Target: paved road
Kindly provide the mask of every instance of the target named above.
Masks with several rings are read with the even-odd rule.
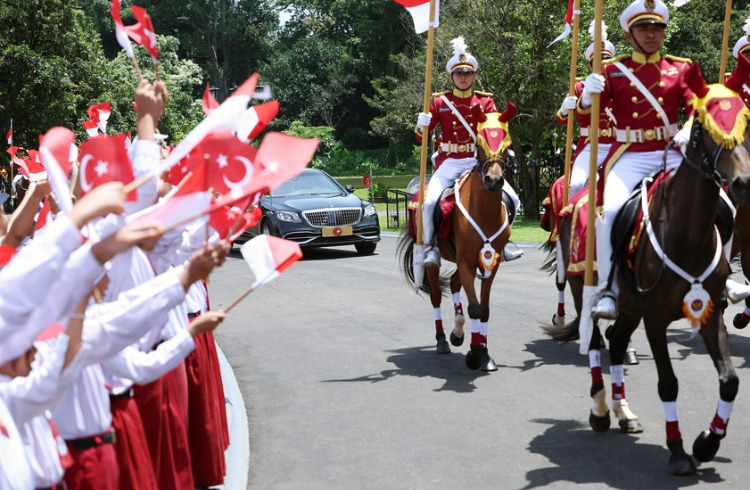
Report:
[[[637,331],[633,340],[642,364],[627,369],[627,398],[647,431],[631,437],[614,430],[596,435],[588,428],[589,378],[586,357],[577,354],[578,344],[561,345],[545,338],[540,330],[555,310],[557,292],[551,278],[538,270],[544,254],[530,246],[522,259],[503,265],[493,288],[489,338],[491,352],[500,369],[491,375],[468,370],[463,363],[467,346],[448,356],[435,355],[432,311],[427,298],[416,296],[402,281],[395,256],[396,238],[384,237],[375,255],[360,258],[351,247],[311,252],[274,282],[254,292],[232,312],[216,336],[234,370],[247,407],[250,438],[249,488],[267,489],[403,489],[660,488],[750,488],[750,410],[747,384],[742,384],[728,433],[715,462],[703,465],[698,476],[678,478],[668,476],[663,414],[656,390],[655,368],[642,330]],[[681,384],[679,414],[688,452],[696,435],[707,427],[715,411],[718,394],[717,376],[699,338],[687,343],[688,325],[681,321],[670,327],[671,352]],[[212,308],[226,306],[252,282],[239,254],[235,252],[227,265],[210,279]],[[749,335],[730,327],[733,359],[742,380],[750,378],[746,359],[750,354]],[[442,308],[447,320],[452,310],[448,300]],[[729,320],[740,308],[733,305],[725,316]]]

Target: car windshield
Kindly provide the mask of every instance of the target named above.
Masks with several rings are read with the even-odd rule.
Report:
[[[294,177],[281,185],[270,194],[275,197],[282,197],[300,195],[323,195],[342,194],[341,188],[332,180],[323,174],[317,173],[304,173]]]

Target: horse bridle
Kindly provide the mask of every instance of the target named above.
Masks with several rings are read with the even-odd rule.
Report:
[[[483,182],[487,176],[486,172],[489,167],[496,162],[502,164],[502,174],[504,174],[506,166],[510,160],[510,155],[506,152],[504,157],[493,159],[489,158],[482,162],[478,161],[477,162],[474,167],[479,173],[480,176]]]

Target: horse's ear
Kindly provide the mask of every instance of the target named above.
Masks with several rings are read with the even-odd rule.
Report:
[[[507,103],[506,109],[501,113],[499,117],[499,121],[503,122],[507,122],[513,118],[517,114],[518,110],[516,105],[509,100]]]
[[[724,85],[731,90],[740,93],[742,92],[742,86],[749,81],[750,75],[750,61],[743,54],[739,54],[736,66],[728,78],[725,80]]]
[[[697,63],[691,63],[685,75],[685,81],[688,86],[699,99],[705,97],[709,90],[708,86],[704,79]]]

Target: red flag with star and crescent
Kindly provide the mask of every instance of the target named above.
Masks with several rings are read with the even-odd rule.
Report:
[[[126,134],[108,136],[104,135],[90,139],[81,144],[79,152],[80,158],[79,176],[81,189],[81,197],[103,183],[117,181],[127,184],[134,180],[132,165],[125,145]],[[138,198],[135,190],[127,195],[127,201],[134,201]]]
[[[253,147],[239,141],[232,131],[226,130],[219,130],[208,135],[188,157],[187,168],[191,170],[204,161],[207,165],[208,179],[208,185],[220,194],[225,194],[236,188],[240,188],[247,185],[251,180],[255,172],[255,158],[257,150]]]
[[[132,40],[141,45],[150,53],[155,63],[159,54],[157,44],[156,36],[152,21],[145,8],[131,5],[130,9],[137,22],[132,25],[124,26],[124,29]]]

